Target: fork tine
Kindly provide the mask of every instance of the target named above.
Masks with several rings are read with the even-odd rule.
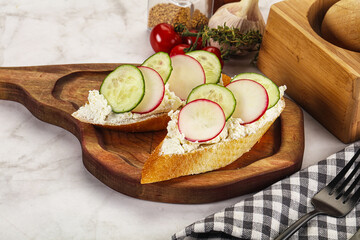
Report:
[[[357,177],[351,185],[346,191],[343,196],[345,199],[345,203],[347,200],[348,195],[352,192],[355,187],[356,187],[360,180],[360,175],[357,176]],[[359,188],[350,199],[355,198],[352,200],[359,199],[360,196],[360,188]],[[359,195],[358,197],[355,196]]]
[[[350,199],[350,201],[351,201],[355,204],[359,201],[360,197],[360,188],[358,188],[356,192],[354,194]]]
[[[348,195],[349,195],[354,188],[355,188],[356,184],[355,185],[354,187],[352,184],[344,194],[344,190],[347,184],[351,181],[358,170],[359,170],[360,166],[360,162],[358,162],[358,164],[356,166],[349,175],[337,189],[336,187],[336,190],[338,194],[336,198],[338,199],[339,198],[343,195],[345,199]],[[355,182],[358,181],[356,178]]]
[[[300,228],[307,222],[312,218],[317,215],[323,214],[335,217],[342,217],[349,213],[356,205],[360,198],[360,186],[350,198],[349,196],[353,191],[360,181],[360,173],[354,180],[349,188],[345,191],[346,185],[351,182],[355,175],[358,171],[360,167],[360,163],[359,162],[345,180],[344,178],[346,174],[352,166],[360,154],[360,147],[351,159],[335,177],[328,185],[321,190],[313,197],[311,201],[314,207],[314,210],[306,214],[299,219],[294,223],[287,228],[284,232],[279,235],[276,239],[287,239],[291,236]],[[332,193],[335,192],[340,195],[339,197]],[[341,188],[336,188],[339,184]],[[341,185],[339,183],[342,181]]]
[[[333,194],[334,191],[336,186],[345,175],[355,161],[358,157],[360,154],[360,149],[358,149],[354,156],[352,158],[345,166],[336,176],[328,185],[328,187],[332,189],[330,193],[331,194]]]

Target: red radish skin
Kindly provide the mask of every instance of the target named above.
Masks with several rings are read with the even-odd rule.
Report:
[[[192,142],[204,142],[209,141],[213,139],[219,135],[225,127],[226,121],[225,115],[220,105],[210,100],[206,99],[197,99],[187,104],[180,110],[178,120],[178,127],[181,134],[184,134],[185,139]]]
[[[199,62],[194,58],[190,56],[186,55],[176,55],[171,57],[171,60],[173,69],[170,76],[168,81],[169,89],[177,95],[181,100],[186,100],[188,96],[192,89],[199,85],[204,84],[206,81],[205,73],[203,68]]]
[[[267,109],[269,102],[269,98],[266,89],[260,84],[255,81],[247,79],[240,79],[230,83],[226,87],[231,90],[234,95],[237,102],[236,108],[232,116],[235,117],[240,118],[244,121],[243,125],[252,123],[256,121],[263,116]]]
[[[161,103],[164,97],[165,91],[165,86],[163,80],[159,74],[158,72],[151,68],[143,66],[138,67],[143,75],[145,83],[145,94],[142,100],[138,106],[134,109],[131,111],[134,113],[138,113],[143,114],[151,112],[157,108]]]

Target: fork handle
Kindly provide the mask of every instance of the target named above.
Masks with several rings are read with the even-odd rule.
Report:
[[[289,238],[304,225],[315,216],[323,214],[323,212],[316,210],[314,210],[306,214],[299,219],[291,225],[274,240],[285,240]]]

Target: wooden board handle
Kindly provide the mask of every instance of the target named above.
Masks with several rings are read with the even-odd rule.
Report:
[[[34,66],[28,67],[4,67],[0,68],[0,99],[15,101],[20,103],[26,107],[32,114],[41,120],[59,126],[68,130],[73,133],[79,138],[79,135],[74,124],[75,120],[71,117],[71,113],[77,109],[69,102],[56,97],[56,87],[57,83],[67,76],[80,72],[108,72],[113,70],[118,64],[108,63],[110,64],[79,64],[57,65]]]

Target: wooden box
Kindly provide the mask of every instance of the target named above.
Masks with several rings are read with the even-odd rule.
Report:
[[[322,20],[326,12],[337,0],[288,0],[272,5],[269,15],[258,59],[258,66],[261,71],[279,85],[286,85],[288,89],[286,93],[331,132],[345,144],[360,139],[360,108],[359,104],[360,78],[360,53],[338,47],[328,42],[321,37],[320,31]]]

